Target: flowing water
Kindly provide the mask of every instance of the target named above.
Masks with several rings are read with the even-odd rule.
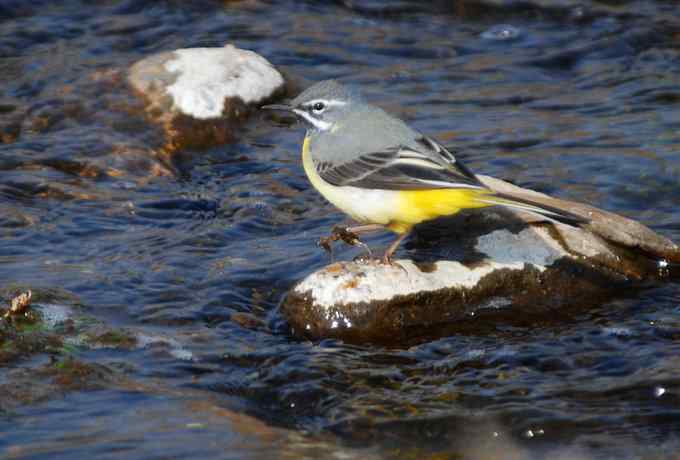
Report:
[[[680,11],[675,1],[607,0],[367,1],[152,1],[148,0],[48,1],[0,0],[0,287],[30,288],[43,311],[72,317],[71,326],[133,337],[128,344],[86,346],[73,330],[64,349],[25,354],[1,365],[0,381],[5,398],[0,415],[0,447],[3,458],[617,458],[664,458],[680,451],[680,289],[677,284],[651,285],[556,324],[467,333],[400,349],[295,340],[278,314],[277,305],[294,282],[329,261],[314,242],[344,217],[310,188],[299,163],[302,129],[257,112],[241,127],[234,143],[162,156],[163,131],[146,119],[125,83],[124,70],[144,56],[167,50],[230,43],[259,52],[284,71],[300,89],[320,79],[339,78],[362,88],[367,98],[456,149],[473,171],[500,177],[523,186],[631,216],[676,241],[680,239]],[[68,379],[49,372],[71,365],[75,374]],[[376,236],[369,244],[386,244],[390,237]],[[415,250],[406,242],[401,257]]]

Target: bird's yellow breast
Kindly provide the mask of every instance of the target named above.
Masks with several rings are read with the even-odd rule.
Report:
[[[319,175],[316,170],[316,168],[311,157],[310,146],[310,139],[308,135],[304,139],[302,149],[302,158],[304,171],[312,184],[322,195],[326,196],[326,190],[330,185],[325,182]]]
[[[303,167],[312,185],[331,203],[358,222],[387,225],[393,220],[398,196],[398,191],[359,188],[351,186],[336,186],[327,182],[319,175],[313,162],[309,135],[304,140],[302,151]]]

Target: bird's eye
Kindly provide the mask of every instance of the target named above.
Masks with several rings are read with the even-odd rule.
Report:
[[[326,105],[322,102],[317,102],[312,106],[313,111],[320,113],[321,112],[325,109]]]

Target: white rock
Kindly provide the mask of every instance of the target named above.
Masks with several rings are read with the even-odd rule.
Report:
[[[525,263],[533,265],[542,271],[560,257],[568,255],[548,233],[545,229],[539,228],[531,229],[527,228],[516,235],[506,230],[498,230],[479,237],[475,249],[484,254],[495,263],[505,265],[510,268],[522,269]]]
[[[148,57],[134,64],[130,70],[129,81],[135,89],[149,98],[154,106],[184,114],[202,120],[220,117],[225,110],[225,101],[236,97],[247,104],[256,104],[270,97],[284,86],[284,78],[265,58],[254,52],[237,48],[230,44],[220,48],[195,48],[181,49]],[[165,97],[170,97],[170,107],[166,107],[165,101],[158,102]]]
[[[485,276],[500,269],[523,270],[527,264],[542,272],[561,257],[572,257],[553,240],[545,229],[540,228],[527,228],[515,235],[506,230],[498,230],[480,237],[475,249],[487,256],[483,263],[469,267],[456,261],[437,261],[433,271],[422,271],[410,260],[398,260],[394,266],[387,266],[377,263],[347,263],[339,270],[331,266],[311,274],[295,287],[295,293],[311,295],[310,301],[318,307],[332,308],[342,305],[389,300],[401,295],[408,295],[454,288],[472,288]]]

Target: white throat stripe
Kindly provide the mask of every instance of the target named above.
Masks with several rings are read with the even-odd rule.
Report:
[[[332,125],[332,123],[317,119],[312,116],[307,112],[299,109],[293,109],[294,112],[299,116],[305,119],[309,123],[317,129],[321,131],[326,131],[330,129]]]

